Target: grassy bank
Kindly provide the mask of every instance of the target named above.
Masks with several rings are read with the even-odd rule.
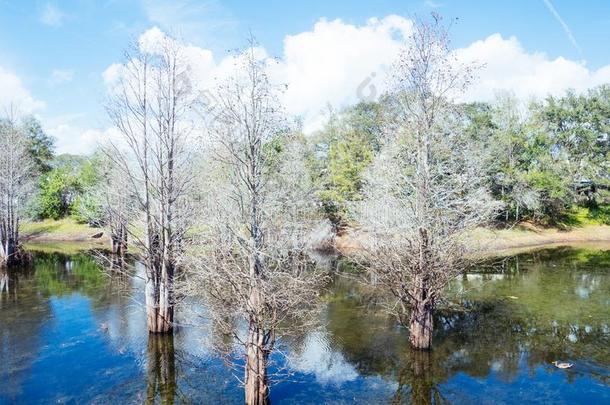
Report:
[[[549,228],[543,228],[525,222],[511,229],[496,230],[480,229],[473,233],[472,238],[474,250],[482,252],[492,252],[512,249],[550,245],[557,244],[606,243],[610,243],[610,226],[606,225],[592,224],[583,225],[567,229]]]
[[[47,243],[78,242],[105,243],[109,241],[108,237],[102,229],[89,226],[85,224],[81,224],[70,218],[65,218],[60,220],[48,220],[28,222],[23,222],[20,229],[23,240],[27,243]],[[104,232],[100,238],[93,238],[93,236],[101,232]]]
[[[487,253],[500,252],[505,250],[561,244],[600,243],[610,244],[610,226],[597,224],[586,224],[567,229],[561,228],[549,228],[536,226],[528,223],[524,223],[509,229],[496,230],[488,229],[478,229],[469,237],[473,252]],[[355,250],[359,249],[361,240],[367,236],[360,230],[351,230],[336,238],[335,245],[338,251],[345,254]]]
[[[566,229],[535,226],[529,223],[524,223],[509,229],[496,230],[486,229],[479,229],[471,235],[470,242],[473,251],[480,252],[492,252],[557,244],[572,244],[598,242],[610,244],[610,226],[597,224],[584,224]],[[109,243],[108,235],[101,229],[78,223],[72,219],[68,218],[57,221],[49,220],[23,223],[21,231],[24,240],[27,244],[44,245],[53,245],[70,243],[91,244],[99,245]],[[361,240],[366,237],[363,232],[356,230],[351,230],[335,238],[335,247],[342,253],[347,253],[359,248]],[[104,232],[101,238],[91,238],[100,232]]]

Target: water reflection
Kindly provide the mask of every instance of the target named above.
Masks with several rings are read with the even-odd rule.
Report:
[[[610,304],[610,252],[563,248],[536,252],[491,262],[483,271],[462,276],[450,287],[451,303],[437,315],[433,352],[411,352],[406,333],[376,305],[375,293],[347,277],[337,277],[330,290],[320,329],[283,342],[283,349],[288,358],[289,377],[272,388],[271,398],[274,403],[393,403],[446,404],[539,402],[560,403],[602,403],[610,401],[610,368],[608,311]],[[0,273],[0,379],[7,383],[0,385],[0,403],[242,403],[243,393],[233,371],[213,354],[214,335],[202,320],[199,327],[182,326],[173,337],[151,336],[146,332],[140,281],[121,272],[112,275],[100,271],[95,262],[88,254],[35,254],[33,268]],[[574,368],[560,371],[549,364],[555,360],[574,362]],[[189,303],[190,313],[181,308],[182,314],[202,314],[199,304]],[[343,263],[334,268],[352,271]]]
[[[173,404],[176,396],[176,370],[174,344],[174,339],[173,335],[157,335],[149,334],[147,349],[148,353],[147,362],[147,389],[146,404],[152,404],[156,403],[158,398],[162,404]]]
[[[345,386],[355,382],[358,387],[351,387],[356,402],[365,403],[370,399],[364,387],[376,386],[376,399],[387,398],[380,402],[443,403],[470,403],[489,400],[489,392],[494,392],[494,403],[534,402],[548,394],[547,403],[588,403],[610,399],[607,386],[610,381],[608,369],[610,362],[608,325],[610,252],[590,251],[565,248],[538,252],[492,262],[479,273],[466,274],[451,286],[451,304],[436,316],[435,349],[426,354],[409,351],[407,335],[374,304],[374,296],[364,287],[346,278],[339,278],[333,286],[326,313],[326,333],[311,334],[323,338],[306,340],[306,347],[297,356],[296,369],[316,376],[317,383],[327,383],[333,377],[335,384]],[[549,364],[555,360],[568,360],[576,364],[571,370],[558,370]],[[305,396],[297,394],[290,398],[294,403]],[[330,394],[323,400],[337,398]],[[586,296],[580,293],[586,289]]]
[[[2,267],[0,267],[0,295],[4,293],[8,294],[9,292],[9,281],[8,272],[6,268]]]
[[[450,403],[442,396],[433,368],[432,354],[428,351],[415,351],[411,350],[409,357],[409,365],[402,370],[398,377],[398,387],[391,401],[392,404],[401,404],[408,400],[411,403],[425,405]]]

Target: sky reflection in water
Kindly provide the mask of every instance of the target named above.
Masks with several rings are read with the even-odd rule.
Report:
[[[294,338],[284,341],[289,358],[286,363],[292,374],[272,388],[272,403],[479,403],[610,403],[610,367],[608,311],[610,306],[610,250],[557,248],[496,260],[480,272],[463,276],[450,287],[451,301],[464,303],[465,311],[443,311],[436,319],[435,349],[429,354],[410,351],[406,334],[373,305],[373,294],[341,276],[332,284],[320,328],[299,339]],[[141,403],[145,402],[206,403],[242,403],[242,392],[233,374],[209,347],[210,338],[202,328],[184,327],[172,338],[148,337],[138,281],[106,277],[86,254],[37,253],[34,268],[0,275],[0,334],[0,404],[25,403]],[[574,368],[560,371],[549,364],[555,359],[573,362]]]

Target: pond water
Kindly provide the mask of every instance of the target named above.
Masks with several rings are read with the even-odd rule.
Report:
[[[551,403],[582,404],[610,403],[610,248],[580,249],[563,247],[506,257],[460,278],[450,287],[451,305],[437,316],[433,352],[416,353],[409,350],[407,334],[372,304],[371,294],[348,278],[338,276],[332,286],[322,316],[321,327],[304,336],[285,341],[287,360],[278,360],[291,373],[271,388],[271,403],[384,404],[388,403],[445,404]],[[146,331],[138,280],[106,276],[87,254],[35,253],[34,267],[0,274],[0,404],[77,403],[194,403],[199,404],[242,403],[243,394],[235,377],[242,374],[229,368],[209,346],[205,328],[184,326],[172,337],[150,337]],[[555,360],[572,362],[574,366],[567,370],[557,369],[550,363]]]

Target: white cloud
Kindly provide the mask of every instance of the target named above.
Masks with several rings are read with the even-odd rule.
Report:
[[[42,10],[40,16],[40,21],[47,26],[58,27],[62,25],[67,15],[60,10],[56,5],[47,2],[45,6]]]
[[[119,131],[114,128],[101,129],[93,128],[84,128],[74,122],[80,117],[69,115],[56,117],[48,121],[45,126],[46,132],[55,138],[57,153],[82,154],[88,154],[94,151],[98,146],[111,140],[116,141],[120,139]]]
[[[54,69],[51,74],[51,76],[49,80],[49,84],[54,85],[62,84],[64,83],[68,83],[72,81],[74,75],[74,71],[70,69],[66,70],[58,69]]]
[[[0,66],[0,113],[11,104],[21,113],[26,114],[32,113],[40,110],[45,107],[45,103],[35,98],[31,94],[23,85],[19,77],[13,73]]]
[[[314,25],[313,30],[286,37],[284,41],[284,52],[278,63],[271,64],[270,73],[274,82],[288,85],[283,101],[289,114],[302,116],[306,132],[322,127],[324,108],[329,104],[339,108],[358,102],[362,98],[378,95],[383,88],[383,73],[393,61],[403,40],[411,33],[412,22],[402,17],[392,15],[381,19],[371,18],[362,26],[347,24],[340,20],[329,21],[322,19]],[[214,78],[221,77],[234,67],[234,56],[226,56],[217,62],[210,50],[189,45],[184,48],[194,76],[195,85],[202,90],[212,85]],[[167,37],[157,26],[142,33],[138,40],[140,49],[155,53],[156,49]],[[120,76],[121,65],[113,64],[102,74],[108,86]],[[264,49],[259,47],[258,51],[263,59],[268,57]]]
[[[138,43],[140,50],[147,53],[155,54],[161,51],[162,48],[165,43],[172,40],[160,29],[156,26],[149,29],[139,36]]]
[[[306,130],[312,130],[320,126],[321,111],[328,103],[338,108],[355,103],[375,90],[361,87],[368,78],[378,93],[382,90],[384,73],[394,60],[404,39],[411,33],[412,22],[402,17],[392,15],[381,19],[373,18],[368,20],[365,25],[359,26],[347,24],[340,20],[329,21],[321,20],[316,23],[313,30],[284,38],[284,54],[273,72],[275,79],[288,85],[284,102],[289,113],[303,116]]]
[[[117,82],[120,77],[121,73],[122,65],[118,63],[114,63],[107,67],[102,74],[102,78],[107,86],[110,86]]]
[[[605,83],[610,82],[610,64],[596,70],[589,69],[584,61],[575,61],[560,57],[551,60],[545,53],[536,52],[528,53],[514,36],[506,39],[499,34],[493,34],[483,40],[477,41],[465,48],[456,50],[458,57],[463,61],[473,61],[484,64],[478,78],[465,96],[465,100],[472,101],[488,101],[492,99],[497,90],[508,90],[514,93],[518,98],[527,99],[532,97],[542,98],[548,95],[560,95],[569,89],[580,91]]]
[[[328,385],[337,385],[354,380],[358,377],[358,373],[352,365],[348,363],[341,352],[333,351],[329,346],[327,333],[318,332],[314,332],[307,335],[305,339],[305,343],[301,353],[291,359],[290,364],[294,370],[314,375],[318,383]]]
[[[412,22],[402,17],[391,15],[381,19],[372,18],[362,25],[348,24],[341,20],[320,20],[313,26],[312,30],[284,37],[283,52],[277,63],[271,65],[270,75],[275,82],[289,85],[282,101],[289,113],[303,117],[305,131],[310,132],[321,127],[324,121],[323,111],[328,104],[340,108],[380,94],[386,87],[385,73],[394,60],[404,40],[412,31]],[[597,70],[590,70],[584,61],[574,61],[562,57],[552,58],[541,52],[527,52],[515,37],[504,38],[499,34],[494,34],[455,51],[461,62],[475,62],[485,64],[479,73],[479,77],[464,97],[463,101],[492,101],[498,90],[509,90],[522,99],[563,94],[569,87],[579,91],[610,81],[610,64]],[[214,78],[221,77],[234,66],[234,55],[216,59],[210,50],[187,44],[184,49],[190,64],[195,84],[201,90],[213,85]],[[154,47],[168,38],[159,27],[153,27],[140,36],[139,44],[142,48],[154,51]],[[104,79],[109,85],[120,76],[121,64],[112,64],[103,74]],[[267,57],[263,47],[257,50],[263,57]]]

